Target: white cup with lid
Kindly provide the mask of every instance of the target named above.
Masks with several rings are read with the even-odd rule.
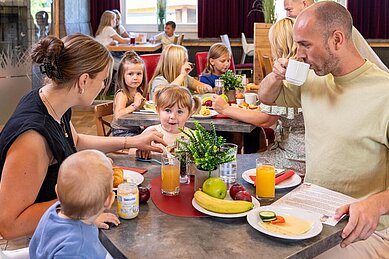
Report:
[[[308,75],[310,65],[306,63],[291,59],[289,59],[289,60],[285,76],[287,82],[298,86],[302,85],[305,82]]]

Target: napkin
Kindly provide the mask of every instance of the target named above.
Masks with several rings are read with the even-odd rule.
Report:
[[[147,170],[145,169],[134,168],[122,166],[114,165],[113,164],[113,168],[119,168],[124,170],[128,170],[140,173],[141,174],[143,174],[147,172]]]
[[[275,178],[275,185],[276,185],[289,178],[295,174],[295,172],[291,170],[289,170],[287,171],[283,174]],[[249,175],[250,179],[254,182],[254,187],[256,184],[256,176],[254,175]]]

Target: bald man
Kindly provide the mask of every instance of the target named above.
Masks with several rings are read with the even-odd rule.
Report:
[[[383,71],[374,64],[363,58],[355,47],[352,38],[352,19],[350,13],[341,5],[331,1],[323,1],[315,4],[306,9],[298,16],[293,29],[294,39],[298,45],[297,57],[310,65],[311,70],[305,83],[300,87],[284,81],[288,60],[283,58],[277,60],[271,73],[262,80],[259,96],[262,102],[282,106],[303,108],[306,131],[306,181],[346,194],[360,201],[337,209],[337,217],[348,214],[350,219],[342,232],[343,239],[340,245],[326,252],[322,258],[387,258],[389,251],[389,121],[389,73]]]
[[[353,27],[352,37],[355,45],[358,50],[363,57],[369,60],[377,65],[378,67],[387,72],[389,72],[389,70],[366,41],[357,29]],[[295,18],[306,8],[313,4],[314,4],[314,0],[284,0],[284,8],[288,17]]]

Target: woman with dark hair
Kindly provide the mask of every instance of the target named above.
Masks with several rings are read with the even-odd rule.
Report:
[[[113,59],[107,49],[91,37],[80,34],[74,34],[66,37],[61,40],[53,36],[41,39],[32,50],[32,60],[40,65],[40,69],[47,77],[46,83],[42,88],[33,90],[22,98],[14,113],[4,127],[0,136],[0,175],[1,179],[0,198],[0,234],[3,238],[8,239],[32,235],[42,215],[56,200],[55,186],[57,181],[59,165],[70,155],[80,150],[89,149],[96,149],[106,152],[129,148],[147,149],[152,151],[163,152],[160,148],[151,145],[151,141],[165,144],[160,133],[152,132],[133,137],[105,137],[91,136],[77,133],[71,122],[71,108],[78,105],[91,105],[99,92],[108,85],[111,77]],[[119,221],[115,215],[109,213],[105,213],[98,217],[94,224],[101,228],[108,228],[107,221],[118,225]]]

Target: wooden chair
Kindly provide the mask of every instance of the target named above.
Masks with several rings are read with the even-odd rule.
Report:
[[[108,136],[111,134],[112,130],[110,123],[111,122],[107,120],[106,116],[113,115],[113,102],[109,102],[105,103],[99,104],[94,107],[95,119],[97,135],[100,136]]]
[[[263,56],[260,50],[258,49],[257,48],[255,55],[256,53],[256,57],[258,61],[259,68],[257,72],[256,73],[258,77],[259,81],[260,81],[265,77],[265,73],[264,66]]]
[[[178,38],[178,39],[176,44],[181,45],[183,45],[184,35],[185,34],[181,34]]]
[[[178,42],[179,36],[174,36],[173,44],[178,44]]]
[[[263,55],[262,58],[264,69],[265,76],[272,72],[273,64],[272,59],[267,55]]]

